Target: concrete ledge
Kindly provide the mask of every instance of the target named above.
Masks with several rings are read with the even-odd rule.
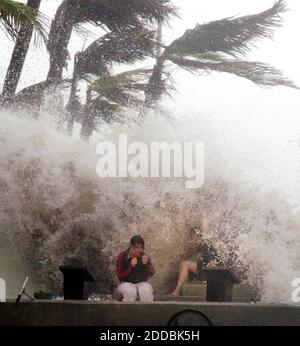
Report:
[[[13,302],[0,303],[0,325],[5,326],[119,326],[165,326],[170,318],[177,312],[184,309],[194,309],[199,310],[206,314],[215,326],[227,326],[242,325],[249,326],[253,325],[284,326],[292,326],[300,325],[300,306],[280,305],[231,303],[160,302],[148,303],[144,303],[136,302],[132,303],[80,301],[59,302],[55,301],[38,301],[34,302],[22,302],[16,307]],[[196,320],[192,315],[187,315],[184,321],[185,325],[200,325],[202,321]]]
[[[190,282],[188,282],[184,284],[182,294],[184,296],[196,296],[203,301],[207,300],[206,299],[206,284],[196,282],[192,283]]]
[[[205,301],[205,299],[203,300],[201,296],[180,296],[176,297],[164,296],[154,296],[154,302],[192,302],[201,302]]]
[[[183,287],[183,296],[187,297],[191,296],[194,297],[198,297],[196,301],[201,301],[205,302],[206,300],[206,291],[207,285],[199,282],[193,282],[195,283],[187,282]],[[237,284],[233,286],[233,296],[232,298],[233,302],[249,302],[249,303],[253,300],[255,300],[255,294],[248,285],[244,284]]]

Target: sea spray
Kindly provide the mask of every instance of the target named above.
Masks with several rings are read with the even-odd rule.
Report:
[[[300,253],[299,216],[279,193],[263,193],[258,185],[253,182],[246,184],[222,174],[226,167],[220,167],[216,158],[218,154],[212,146],[208,146],[205,181],[203,188],[191,190],[185,188],[184,179],[162,178],[99,178],[96,174],[96,144],[101,140],[116,141],[119,134],[126,132],[131,140],[143,140],[146,144],[152,141],[193,140],[204,140],[206,146],[211,143],[204,134],[176,122],[172,124],[158,117],[152,117],[142,125],[113,126],[107,131],[97,133],[90,144],[57,131],[46,117],[34,121],[21,114],[1,113],[0,144],[0,229],[7,234],[15,255],[34,271],[40,282],[46,284],[51,291],[60,292],[62,285],[62,278],[58,268],[61,264],[79,263],[88,266],[95,276],[99,292],[111,292],[117,283],[115,272],[115,262],[117,253],[126,248],[131,235],[140,234],[145,238],[147,251],[150,255],[156,268],[156,273],[153,282],[157,293],[166,291],[174,285],[179,262],[185,254],[185,245],[191,228],[201,228],[206,240],[215,247],[222,262],[231,260],[236,271],[242,274],[244,279],[258,290],[263,301],[276,302],[291,302],[291,282],[299,273]]]

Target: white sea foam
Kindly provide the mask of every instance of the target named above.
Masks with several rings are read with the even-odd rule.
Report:
[[[17,256],[35,271],[40,280],[54,290],[61,287],[58,265],[77,261],[88,265],[95,274],[101,291],[109,292],[116,282],[115,263],[117,253],[126,247],[131,236],[139,233],[145,238],[147,251],[153,259],[156,269],[154,284],[159,291],[174,284],[179,259],[184,253],[185,242],[191,227],[202,227],[206,240],[213,244],[222,259],[226,260],[235,253],[234,264],[236,268],[247,272],[248,282],[258,288],[264,302],[291,302],[291,282],[300,272],[300,246],[299,215],[292,194],[285,191],[284,186],[291,186],[292,182],[280,185],[272,181],[268,184],[260,168],[267,152],[261,144],[251,174],[245,167],[245,155],[255,144],[246,149],[237,145],[225,146],[204,115],[201,121],[178,119],[172,123],[154,114],[142,125],[114,126],[99,133],[88,143],[56,131],[48,115],[36,121],[23,114],[10,114],[1,112],[0,147],[0,230],[6,232]],[[184,179],[139,179],[99,178],[96,174],[96,145],[99,139],[117,140],[118,134],[126,132],[131,140],[156,141],[192,141],[197,139],[204,142],[206,151],[205,184],[200,190],[189,190],[184,188]],[[268,163],[271,172],[281,158],[279,152],[276,160],[270,159]],[[280,173],[289,176],[290,167],[284,171]],[[268,169],[264,174],[268,178]],[[285,154],[290,150],[288,145]]]

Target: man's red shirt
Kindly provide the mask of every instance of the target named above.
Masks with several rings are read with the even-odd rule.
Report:
[[[131,265],[131,257],[128,249],[119,254],[117,260],[117,275],[120,282],[126,282],[137,283],[147,281],[154,273],[154,269],[151,263],[150,258],[146,265],[142,263],[142,258],[138,256],[138,263],[133,268]]]

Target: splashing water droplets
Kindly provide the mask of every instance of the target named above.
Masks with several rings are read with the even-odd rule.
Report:
[[[258,288],[263,301],[291,302],[291,282],[299,272],[300,254],[298,250],[300,243],[298,216],[294,215],[289,205],[274,193],[263,193],[256,187],[220,177],[221,168],[217,166],[215,158],[206,164],[206,180],[203,188],[193,190],[185,189],[183,179],[167,179],[99,178],[96,174],[97,157],[94,145],[70,137],[55,130],[45,117],[37,121],[25,116],[1,113],[0,140],[3,148],[0,153],[0,231],[6,233],[18,257],[33,269],[39,280],[55,291],[59,292],[61,277],[57,267],[64,263],[78,263],[88,265],[96,277],[100,291],[108,293],[116,283],[115,262],[117,254],[126,247],[131,236],[140,233],[146,241],[146,250],[151,256],[156,269],[153,285],[162,290],[173,285],[179,260],[185,253],[185,244],[191,227],[200,227],[206,240],[213,244],[222,260],[231,260],[236,270],[246,272],[248,282]],[[186,128],[181,124],[178,128],[159,118],[152,118],[141,126],[133,125],[129,127],[112,126],[105,139],[117,138],[118,133],[126,131],[131,140],[143,140],[147,143],[152,141],[195,140],[198,127],[192,135],[190,125]]]

